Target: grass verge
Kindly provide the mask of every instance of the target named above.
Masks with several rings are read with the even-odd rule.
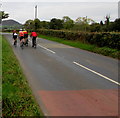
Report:
[[[42,112],[41,112],[39,107],[32,94],[32,92],[24,75],[21,68],[19,63],[14,54],[11,47],[5,38],[4,36],[1,40],[2,40],[2,101],[3,105],[2,112],[3,117],[22,116],[37,116],[41,117],[43,116]]]
[[[2,115],[2,40],[0,40],[0,118]],[[0,34],[0,39],[2,39],[2,36]]]
[[[105,56],[114,57],[112,58],[120,59],[120,50],[110,48],[106,47],[98,47],[95,45],[84,43],[83,43],[79,41],[73,41],[67,40],[60,38],[48,36],[43,35],[39,35],[40,38],[43,38],[49,40],[58,42],[64,44],[78,48],[89,51],[96,53],[101,54]]]

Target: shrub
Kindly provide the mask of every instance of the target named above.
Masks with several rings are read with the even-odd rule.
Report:
[[[45,35],[54,36],[54,37],[63,38],[66,40],[76,40],[80,41],[84,43],[87,43],[94,44],[100,47],[107,47],[116,49],[120,49],[120,33],[118,33],[112,32],[114,33],[106,32],[97,32],[93,33],[87,32],[79,32],[73,31],[57,30],[50,30],[44,29],[40,29],[39,28],[38,33]]]

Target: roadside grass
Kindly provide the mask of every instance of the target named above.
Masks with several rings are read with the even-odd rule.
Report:
[[[39,37],[45,39],[58,42],[63,44],[71,46],[85,50],[100,54],[104,55],[105,56],[114,57],[112,58],[120,59],[120,50],[110,48],[106,47],[98,47],[98,46],[86,43],[83,43],[79,41],[73,41],[60,38],[50,36],[40,35],[39,36]]]
[[[24,75],[21,68],[19,63],[14,54],[11,47],[5,38],[4,36],[0,41],[0,43],[2,39],[2,105],[2,115],[3,117],[28,116],[37,116],[42,117],[43,115],[35,99],[32,94],[32,92]]]
[[[2,37],[0,34],[0,116],[2,116],[2,39],[1,41]]]

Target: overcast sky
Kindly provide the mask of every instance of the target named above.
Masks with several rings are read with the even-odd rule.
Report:
[[[42,22],[43,20],[47,21],[51,20],[53,18],[58,18],[62,19],[63,16],[68,16],[72,19],[75,20],[79,17],[83,17],[88,16],[86,17],[91,18],[99,23],[102,19],[104,22],[106,14],[107,15],[110,15],[111,19],[111,21],[114,21],[117,17],[118,19],[118,1],[120,0],[101,0],[101,2],[98,2],[99,0],[61,0],[24,0],[24,2],[20,2],[20,0],[4,0],[4,2],[2,2],[2,10],[10,14],[10,15],[9,19],[13,19],[23,24],[26,20],[33,19],[34,19],[35,4],[36,5],[38,6],[38,17]],[[27,2],[28,1],[30,2]],[[103,1],[105,2],[102,2]]]
[[[120,0],[4,0],[4,2],[118,2]],[[0,0],[1,1],[3,0]]]

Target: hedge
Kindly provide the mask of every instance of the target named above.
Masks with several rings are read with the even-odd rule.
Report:
[[[120,49],[120,31],[119,33],[113,32],[97,32],[93,33],[87,32],[79,32],[71,31],[55,30],[39,29],[38,32],[39,34],[52,36],[56,37],[63,38],[66,40],[75,40],[80,41],[84,43],[87,43],[94,44],[100,47],[107,47],[115,49]]]
[[[40,29],[36,31],[39,33],[39,34],[51,36],[56,37],[62,38],[66,40],[75,40],[80,41],[84,43],[88,43],[96,45],[99,47],[107,47],[115,49],[120,49],[120,32],[78,32],[74,31],[58,30],[42,29]],[[11,30],[3,30],[6,31],[11,32]]]

